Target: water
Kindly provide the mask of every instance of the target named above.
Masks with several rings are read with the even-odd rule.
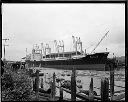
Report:
[[[110,75],[109,73],[111,72],[107,71],[99,71],[83,70],[77,70],[76,72],[77,78],[76,76],[76,80],[81,80],[81,83],[83,87],[82,89],[77,88],[77,92],[79,92],[79,90],[88,90],[89,88],[90,83],[91,79],[92,77],[93,79],[94,92],[95,90],[99,96],[100,94],[100,89],[96,89],[101,87],[101,79],[105,77],[109,78],[110,80]],[[69,76],[65,75],[65,74],[71,75],[69,74],[71,74],[71,70],[65,71],[67,70],[61,70],[49,68],[40,68],[40,70],[41,72],[39,73],[43,73],[46,75],[40,78],[43,78],[44,81],[50,82],[51,79],[52,81],[52,76],[55,71],[55,73],[57,78],[62,78],[66,80],[71,80],[71,76]],[[120,86],[125,87],[125,70],[123,69],[124,70],[119,70],[117,71],[116,69],[114,78],[115,85],[116,85]],[[124,88],[118,87],[115,86],[114,89],[114,91],[125,90]],[[64,92],[64,98],[71,98],[71,95],[68,93]],[[50,87],[49,84],[44,84],[44,89],[46,90]],[[59,89],[57,89],[56,94],[56,96],[59,96]],[[62,75],[63,73],[64,75],[63,77]],[[116,94],[118,94],[117,92]]]

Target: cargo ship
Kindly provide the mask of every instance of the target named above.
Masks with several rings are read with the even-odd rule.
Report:
[[[33,47],[32,52],[32,53],[26,56],[26,62],[28,66],[29,67],[33,67],[50,68],[61,69],[68,70],[72,70],[70,69],[74,68],[78,70],[94,70],[103,71],[110,70],[109,65],[114,63],[113,62],[113,61],[108,58],[107,59],[109,52],[105,51],[107,52],[92,53],[88,54],[82,50],[82,43],[79,37],[79,39],[73,41],[75,46],[75,51],[65,52],[64,51],[64,46],[63,44],[57,45],[55,40],[55,44],[59,50],[59,47],[62,47],[63,49],[62,53],[61,51],[60,53],[58,49],[57,51],[59,52],[55,53],[50,53],[51,49],[47,43],[45,48],[43,48],[39,49],[39,46]],[[80,45],[80,51],[78,51],[78,45]],[[46,54],[47,48],[49,53]],[[40,45],[43,46],[43,43]],[[98,44],[99,46],[99,43]],[[96,50],[96,47],[95,48]]]

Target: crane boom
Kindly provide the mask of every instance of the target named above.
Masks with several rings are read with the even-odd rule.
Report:
[[[106,37],[109,31],[101,38],[101,39],[92,51],[91,53],[96,49],[101,42],[105,37],[105,35]]]

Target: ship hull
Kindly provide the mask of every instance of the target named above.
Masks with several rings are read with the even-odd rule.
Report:
[[[54,65],[50,66],[52,65],[43,66],[42,68],[52,68],[57,69],[68,70],[72,70],[72,68],[75,68],[77,70],[94,70],[101,71],[105,71],[105,64],[86,64],[84,65]]]
[[[78,59],[73,59],[65,60],[61,60],[45,61],[29,61],[31,60],[26,61],[28,65],[28,67],[34,67],[49,68],[61,69],[68,70],[72,70],[72,68],[74,68],[78,70],[90,70],[105,71],[109,69],[106,69],[107,59],[108,53],[97,53],[99,54],[86,55],[88,56]]]

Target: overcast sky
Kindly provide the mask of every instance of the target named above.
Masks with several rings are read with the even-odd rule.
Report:
[[[96,3],[96,4],[83,3],[66,4],[68,3],[56,4],[55,3],[51,4],[46,3],[44,4],[2,4],[2,38],[9,38],[9,41],[5,42],[10,46],[6,47],[6,58],[12,60],[21,60],[22,57],[25,57],[26,53],[26,48],[28,49],[28,53],[31,53],[32,48],[34,43],[39,45],[43,42],[44,44],[48,43],[52,49],[52,53],[53,52],[55,51],[54,44],[53,40],[63,40],[64,42],[65,47],[65,51],[72,51],[73,49],[72,44],[73,40],[72,39],[72,35],[77,36],[75,37],[80,37],[83,44],[83,50],[87,48],[87,53],[89,53],[93,50],[96,45],[105,34],[108,30],[110,30],[108,34],[94,52],[102,52],[106,51],[106,47],[110,53],[110,58],[113,52],[116,56],[124,56],[125,54],[125,6],[126,5],[117,3],[117,4],[111,3],[113,4],[106,4],[104,3],[100,4]],[[4,44],[4,41],[1,42]]]

